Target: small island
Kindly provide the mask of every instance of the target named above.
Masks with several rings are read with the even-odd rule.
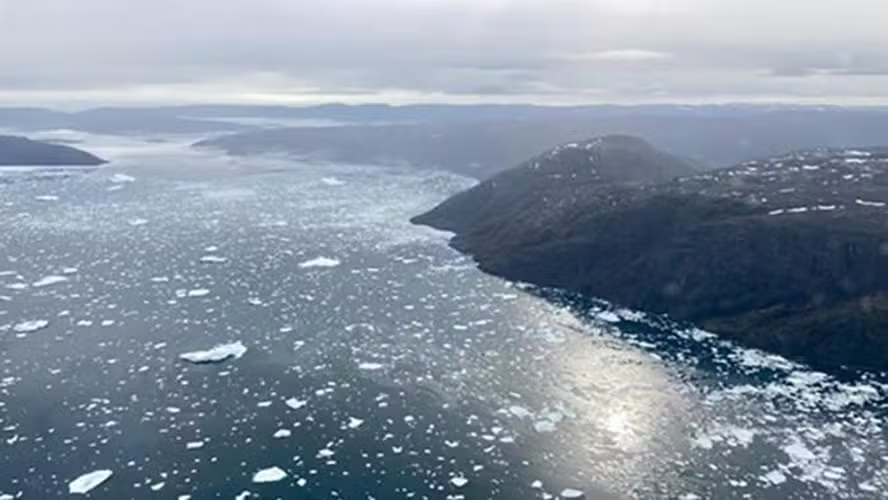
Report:
[[[656,154],[643,141],[612,137],[565,145],[485,181],[413,220],[417,223],[454,232],[452,246],[473,256],[483,270],[509,279],[572,291],[693,323],[728,338],[825,368],[847,367],[880,370],[888,369],[888,149],[822,149],[795,153],[708,172],[692,172],[693,165],[681,166],[680,160]]]
[[[0,167],[5,166],[95,166],[107,163],[105,160],[79,149],[68,146],[32,140],[24,137],[0,135]]]

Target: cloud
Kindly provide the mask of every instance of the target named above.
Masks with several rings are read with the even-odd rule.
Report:
[[[888,89],[881,77],[888,57],[888,34],[881,24],[888,14],[888,3],[881,0],[744,0],[392,0],[327,0],[320,2],[281,0],[31,0],[0,2],[0,97],[6,102],[92,100],[104,96],[145,100],[165,99],[186,100],[294,101],[402,99],[561,102],[614,102],[773,99],[880,99],[888,97]]]

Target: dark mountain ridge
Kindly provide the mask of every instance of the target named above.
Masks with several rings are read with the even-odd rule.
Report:
[[[452,246],[473,256],[485,271],[511,279],[569,290],[696,323],[723,336],[824,367],[848,366],[882,370],[888,368],[888,149],[821,149],[744,163],[732,168],[647,184],[595,183],[591,186],[525,190],[520,208],[489,211],[463,209],[492,196],[479,186],[448,201],[413,221],[456,232]],[[564,168],[549,163],[539,169],[560,172]],[[499,179],[496,190],[510,190]]]
[[[73,147],[32,140],[23,137],[13,136],[0,136],[0,166],[91,166],[104,164],[106,161],[91,154]]]

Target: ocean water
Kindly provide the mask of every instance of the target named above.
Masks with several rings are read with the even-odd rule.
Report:
[[[70,498],[82,491],[91,499],[276,499],[434,499],[631,498],[876,499],[888,491],[887,386],[885,375],[848,374],[838,379],[776,357],[723,342],[711,334],[603,303],[585,314],[478,271],[471,261],[448,248],[446,234],[410,225],[407,220],[472,182],[446,173],[377,167],[306,164],[281,158],[232,158],[189,150],[184,143],[83,136],[83,145],[113,160],[109,167],[64,173],[20,169],[0,175],[0,500]],[[231,355],[216,363],[197,364],[181,358],[188,353]]]

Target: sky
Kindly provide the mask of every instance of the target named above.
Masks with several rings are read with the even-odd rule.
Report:
[[[305,104],[324,102],[370,102],[535,103],[539,104],[769,102],[833,104],[888,104],[888,0],[0,0],[0,105],[54,105],[190,103],[211,102]]]

